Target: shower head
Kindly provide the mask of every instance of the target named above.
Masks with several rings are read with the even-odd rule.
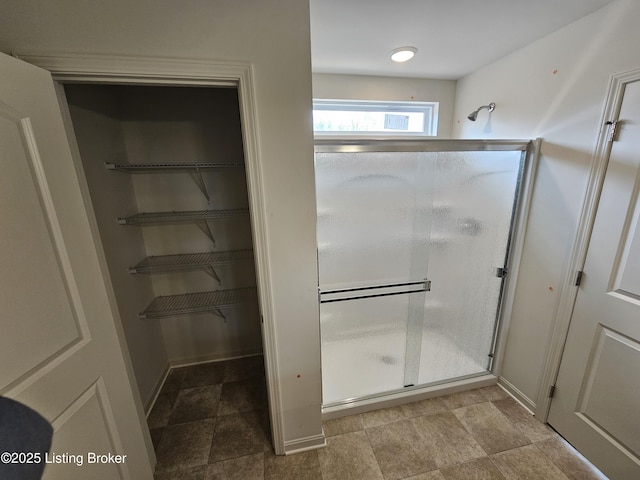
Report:
[[[492,102],[488,105],[485,105],[480,107],[471,113],[469,114],[467,118],[472,121],[476,121],[479,111],[483,109],[488,109],[490,113],[491,112],[495,109],[495,105],[496,106],[494,102]]]

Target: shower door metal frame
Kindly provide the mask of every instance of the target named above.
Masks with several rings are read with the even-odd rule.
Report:
[[[323,415],[325,419],[341,416],[337,412],[346,409],[353,413],[399,404],[447,393],[496,383],[500,377],[505,340],[503,332],[507,331],[511,310],[531,198],[535,173],[539,158],[542,139],[530,140],[519,139],[513,140],[491,140],[477,139],[467,140],[433,139],[418,140],[410,139],[330,138],[315,139],[315,153],[405,152],[429,152],[518,151],[522,152],[512,211],[505,256],[504,265],[497,269],[501,271],[502,280],[499,293],[489,364],[486,372],[466,376],[423,385],[406,385],[401,389],[353,398],[323,406]],[[334,292],[322,291],[318,287],[320,303],[325,303],[321,297]],[[430,291],[430,281],[425,279],[424,288],[416,291]],[[397,293],[414,293],[414,291],[399,292]],[[507,381],[505,387],[510,389]]]

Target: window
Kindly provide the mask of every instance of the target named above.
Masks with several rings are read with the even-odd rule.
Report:
[[[321,100],[315,99],[313,105],[313,117],[314,131],[316,135],[373,135],[396,136],[435,136],[437,132],[437,126],[438,102],[405,102],[330,100]]]

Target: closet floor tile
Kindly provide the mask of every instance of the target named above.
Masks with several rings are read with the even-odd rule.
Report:
[[[222,389],[218,414],[220,416],[243,412],[261,409],[267,404],[267,396],[265,380],[261,377],[251,379],[231,382],[226,382],[222,385]]]
[[[187,423],[165,427],[156,453],[157,461],[156,472],[173,471],[208,464],[209,450],[213,437],[216,420],[208,419],[201,421]]]
[[[182,389],[200,386],[214,385],[222,383],[224,378],[225,366],[223,362],[211,362],[213,363],[202,364],[189,367],[182,367],[186,370],[186,374],[181,386]]]
[[[169,425],[216,417],[220,401],[222,384],[190,388],[183,389],[179,391],[174,407],[168,421]]]
[[[256,356],[253,356],[226,361],[223,380],[225,383],[239,381],[257,377],[264,377],[264,365],[263,358],[260,354]]]
[[[210,463],[271,450],[268,415],[266,411],[262,410],[217,417],[216,429],[211,446],[209,459]]]

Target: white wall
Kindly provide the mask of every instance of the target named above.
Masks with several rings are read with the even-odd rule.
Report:
[[[437,137],[442,138],[450,138],[456,86],[456,80],[441,80],[355,75],[321,74],[313,74],[313,97],[321,99],[374,100],[381,101],[402,101],[406,102],[415,101],[434,101],[439,102]]]
[[[293,0],[195,0],[187,2],[114,0],[97,2],[18,0],[4,0],[0,17],[0,51],[51,53],[81,52],[123,55],[193,58],[248,62],[252,64],[255,82],[259,151],[263,174],[273,307],[279,370],[271,373],[281,386],[284,439],[289,442],[321,434],[321,386],[315,231],[315,206],[311,109],[311,70],[308,2]]]
[[[560,295],[560,287],[568,267],[567,262],[575,236],[590,166],[600,127],[600,121],[610,74],[640,67],[640,2],[633,0],[620,0],[458,81],[453,136],[460,138],[544,138],[542,156],[534,191],[533,201],[510,325],[502,376],[519,391],[530,405],[535,404],[541,391],[539,384]],[[496,110],[489,116],[485,109],[474,124],[465,118],[473,109],[492,101],[496,103]]]

